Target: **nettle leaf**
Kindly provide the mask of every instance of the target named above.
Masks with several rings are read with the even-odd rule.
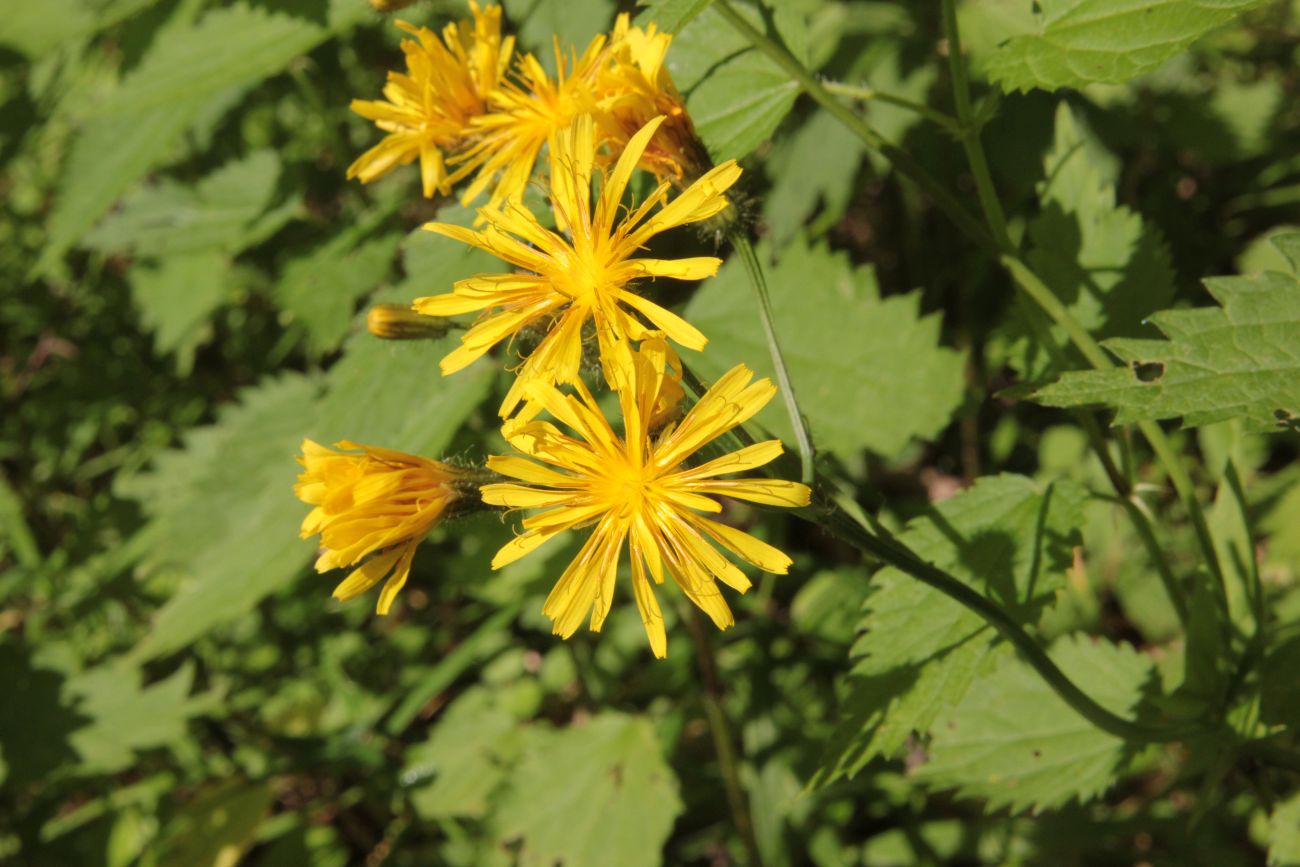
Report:
[[[203,697],[189,697],[194,678],[193,667],[186,665],[167,678],[147,687],[141,685],[142,674],[139,669],[115,666],[96,669],[79,674],[69,681],[67,688],[76,701],[75,711],[91,718],[88,725],[72,733],[70,741],[81,757],[81,771],[93,773],[114,773],[134,764],[136,751],[174,744],[187,737],[187,720],[204,710],[211,703]]]
[[[1174,294],[1174,275],[1162,236],[1128,208],[1116,205],[1113,181],[1102,174],[1092,152],[1099,147],[1082,131],[1069,106],[1062,102],[1056,113],[1054,144],[1044,159],[1044,180],[1039,186],[1040,212],[1028,226],[1028,261],[1084,328],[1099,338],[1140,335],[1146,317],[1171,302]],[[1022,332],[1027,355],[1014,358],[1024,376],[1038,379],[1049,369],[1050,362],[1045,350],[1031,336],[1029,325],[1017,317],[1015,328]],[[1057,345],[1068,345],[1063,332],[1054,327]]]
[[[661,853],[675,820],[683,808],[675,775],[663,758],[653,724],[647,719],[607,711],[593,718],[585,726],[554,730],[538,726],[530,728],[518,762],[493,813],[493,828],[501,841],[521,840],[518,863],[523,867],[545,867],[561,861],[566,867],[603,867],[612,863],[632,867],[653,867],[661,862]]]
[[[818,447],[851,458],[867,448],[887,457],[898,454],[914,438],[933,438],[947,425],[961,400],[964,387],[962,354],[939,345],[940,318],[919,314],[920,292],[882,298],[871,268],[852,268],[846,255],[798,241],[785,249],[777,265],[766,270],[777,331],[795,389]],[[744,264],[732,257],[715,278],[705,283],[687,306],[686,315],[711,341],[703,354],[687,353],[684,361],[706,379],[714,379],[741,361],[763,375],[775,376]],[[789,420],[778,397],[758,417],[760,423],[788,442],[794,441]],[[765,249],[759,248],[760,259],[768,261]]]
[[[686,103],[698,133],[715,161],[745,157],[770,136],[789,112],[798,93],[798,86],[772,61],[755,49],[714,10],[707,8],[684,27],[668,53],[666,63],[678,86],[686,95]],[[741,4],[736,7],[756,28],[765,29],[764,17],[753,7]]]
[[[1006,91],[1079,87],[1095,82],[1120,83],[1151,71],[1205,35],[1248,10],[1262,6],[1268,0],[1043,0],[1034,6],[1038,10],[1025,32],[1012,35],[984,62],[983,72]]]
[[[985,799],[985,810],[992,811],[1006,807],[1014,811],[1051,809],[1075,800],[1083,803],[1103,793],[1117,781],[1133,751],[1132,745],[1093,726],[1059,698],[1036,671],[1016,657],[1007,655],[993,674],[985,678],[933,727],[928,762],[919,768],[918,777],[937,789],[957,789],[962,795]],[[1052,648],[1051,657],[1078,687],[1105,707],[1122,716],[1130,716],[1154,686],[1155,674],[1151,660],[1128,647],[1077,635],[1062,639]]]
[[[388,274],[402,236],[394,232],[359,241],[357,233],[345,232],[312,251],[287,263],[274,290],[275,301],[291,316],[291,320],[306,329],[308,350],[317,354],[335,348],[345,336],[352,321],[357,299],[379,287]]]
[[[763,214],[774,247],[782,247],[793,240],[820,205],[821,212],[808,234],[814,235],[834,224],[843,214],[855,192],[854,179],[865,152],[864,144],[827,112],[819,109],[792,135],[785,138],[780,151],[766,162],[766,171],[773,184],[765,199]]]
[[[136,480],[122,492],[143,501],[151,518],[147,531],[155,541],[151,562],[179,567],[192,576],[158,612],[150,633],[132,653],[147,659],[175,650],[219,624],[243,614],[299,576],[314,548],[298,537],[297,528],[305,512],[291,491],[298,467],[293,459],[304,436],[326,443],[345,439],[438,457],[464,421],[484,399],[496,375],[487,363],[445,379],[438,374],[437,359],[452,349],[454,338],[408,344],[385,342],[362,333],[345,346],[344,356],[319,382],[293,373],[244,391],[239,404],[226,410],[217,424],[191,432],[183,448],[161,456],[150,475]],[[328,580],[319,587],[324,605],[328,596]]]
[[[141,188],[126,198],[119,210],[109,216],[81,240],[82,245],[103,251],[130,251],[140,256],[163,257],[209,250],[237,253],[254,237],[252,231],[258,219],[271,204],[281,167],[278,157],[272,151],[262,150],[226,164],[193,186],[169,180]]]
[[[705,9],[709,6],[712,0],[639,0],[638,5],[645,7],[636,17],[636,23],[643,28],[653,22],[659,29],[673,33],[679,32]]]
[[[558,37],[563,50],[567,53],[569,45],[581,52],[597,34],[607,30],[613,18],[615,7],[612,0],[504,0],[505,15],[517,28],[517,37],[521,48],[535,52],[549,69],[554,67],[554,40]]]
[[[502,703],[499,691],[476,686],[462,694],[437,722],[427,742],[412,747],[406,754],[402,782],[412,787],[411,801],[418,815],[426,819],[449,818],[482,818],[489,812],[490,797],[507,776],[509,766],[517,754],[522,732],[518,719]]]
[[[326,14],[301,2],[282,4],[283,8],[302,8],[303,17],[239,3],[209,11],[195,21],[173,29],[155,45],[75,137],[48,223],[48,238],[35,271],[46,272],[111,207],[115,200],[169,153],[185,130],[228,89],[246,86],[281,70],[294,58],[363,19],[369,8],[343,0],[332,0]]]
[[[1168,339],[1162,340],[1111,339],[1103,345],[1128,365],[1118,369],[1066,373],[1059,381],[1038,391],[1035,398],[1045,405],[1063,407],[1102,405],[1117,408],[1115,424],[1180,417],[1184,426],[1193,427],[1233,418],[1242,418],[1247,430],[1261,432],[1300,429],[1300,312],[1300,235],[1277,235],[1272,242],[1290,258],[1291,273],[1268,272],[1257,275],[1206,279],[1205,285],[1220,307],[1160,311],[1149,318]]]
[[[843,775],[853,776],[875,756],[896,756],[913,733],[931,731],[939,715],[961,702],[978,678],[992,669],[1002,645],[997,632],[975,613],[904,573],[888,567],[873,576],[858,627],[861,634],[851,651],[855,663],[846,681],[841,719],[813,785],[824,785]],[[910,522],[900,539],[926,560],[969,583],[1011,610],[1023,622],[1032,623],[1065,580],[1087,493],[1074,482],[1057,482],[1042,488],[1024,476],[1004,475],[981,478],[974,486]]]
[[[140,263],[128,271],[133,301],[140,308],[142,325],[154,334],[155,351],[161,354],[177,352],[177,371],[184,376],[191,370],[196,348],[208,339],[210,334],[209,319],[226,298],[229,277],[228,260],[219,252],[210,251],[197,254],[170,258],[157,265]]]

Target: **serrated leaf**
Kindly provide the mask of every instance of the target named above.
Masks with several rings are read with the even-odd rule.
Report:
[[[172,32],[151,50],[99,110],[102,115],[120,115],[173,107],[226,89],[268,77],[333,34],[361,20],[367,12],[344,0],[329,0],[325,3],[292,0],[275,4],[255,5],[239,2],[210,10],[190,27]]]
[[[1225,24],[1244,11],[1261,6],[1267,0],[1042,0],[1031,31],[1010,36],[984,63],[984,72],[1005,91],[1081,87],[1092,82],[1120,83],[1153,70],[1209,32]]]
[[[137,480],[125,493],[145,501],[152,519],[148,530],[156,542],[150,561],[183,568],[192,576],[158,612],[149,635],[132,652],[138,659],[152,658],[171,651],[248,610],[298,576],[314,549],[296,533],[305,511],[291,490],[298,467],[293,459],[303,436],[329,443],[343,438],[437,457],[490,388],[495,372],[486,365],[445,379],[438,375],[436,360],[451,349],[452,340],[396,345],[361,333],[323,380],[324,393],[308,378],[292,373],[244,392],[240,405],[227,409],[217,425],[192,431],[183,448],[160,457],[150,476]],[[316,580],[323,606],[328,601],[329,581]]]
[[[939,715],[962,700],[978,677],[993,665],[1001,641],[995,630],[976,614],[906,574],[889,567],[874,575],[858,626],[861,634],[850,653],[856,662],[847,679],[839,723],[813,784],[824,785],[843,775],[853,776],[874,756],[895,756],[913,732],[928,732]],[[960,578],[1009,608],[1022,622],[1032,622],[1063,582],[1064,572],[1069,566],[1087,492],[1073,482],[1057,482],[1042,489],[1024,476],[1002,475],[980,479],[974,486],[909,523],[901,539],[922,558]]]
[[[852,181],[866,150],[860,141],[825,110],[818,110],[792,135],[785,139],[782,150],[767,162],[766,169],[773,185],[764,199],[763,215],[773,246],[783,247],[794,238],[820,205],[822,210],[816,220],[816,227],[826,229],[842,216],[855,191]]]
[[[458,698],[437,722],[428,741],[406,751],[402,782],[412,786],[411,801],[418,815],[426,819],[463,817],[481,819],[488,813],[490,797],[506,776],[509,762],[516,754],[520,728],[516,717],[500,705],[493,691],[480,687],[469,690]]]
[[[693,119],[696,130],[715,162],[746,157],[769,137],[789,112],[798,93],[798,85],[767,57],[752,49],[719,65],[687,96],[687,108]]]
[[[131,766],[138,751],[175,743],[186,737],[188,720],[202,710],[204,702],[188,697],[195,677],[191,666],[184,666],[169,677],[147,687],[142,687],[140,669],[114,666],[96,669],[80,674],[69,681],[67,689],[76,702],[76,711],[90,717],[90,723],[72,734],[70,741],[81,757],[81,771],[93,773],[113,773]]]
[[[608,29],[613,17],[615,5],[611,0],[503,0],[507,18],[516,25],[520,47],[535,52],[548,68],[554,68],[554,40],[558,37],[562,49],[567,53],[572,46],[581,52],[594,36]]]
[[[1300,345],[1294,337],[1300,332],[1300,283],[1293,268],[1300,254],[1300,233],[1275,237],[1272,242],[1292,259],[1293,273],[1268,272],[1255,276],[1210,278],[1204,283],[1220,307],[1160,311],[1149,318],[1168,339],[1164,340],[1111,339],[1103,344],[1128,366],[1109,370],[1065,373],[1059,381],[1038,391],[1035,398],[1043,404],[1061,407],[1104,405],[1116,408],[1115,424],[1181,417],[1184,426],[1193,427],[1240,417],[1248,430],[1261,432],[1300,429]]]
[[[160,354],[177,352],[177,372],[184,376],[191,370],[195,349],[209,337],[208,319],[225,298],[227,289],[228,261],[220,252],[208,251],[196,254],[170,258],[157,265],[142,263],[129,270],[132,299],[141,311],[141,321],[146,330],[153,331],[155,351]]]
[[[322,25],[320,8],[304,2],[284,3],[281,7],[302,9],[304,17],[236,4],[210,11],[191,24],[171,30],[145,57],[74,140],[48,224],[48,239],[34,271],[44,273],[111,207],[115,200],[167,154],[187,127],[228,88],[249,84],[279,71],[294,58],[363,18],[368,7],[343,0],[333,0]]]
[[[280,173],[280,161],[272,151],[262,150],[226,164],[192,186],[168,180],[140,189],[125,199],[121,208],[106,219],[83,239],[83,245],[103,251],[130,251],[140,256],[163,257],[213,250],[235,253],[243,249],[255,222],[270,205]]]
[[[1044,181],[1038,185],[1040,212],[1028,226],[1028,262],[1083,327],[1099,338],[1140,335],[1145,318],[1173,300],[1174,276],[1162,236],[1128,208],[1116,205],[1113,181],[1101,173],[1092,152],[1099,147],[1082,131],[1069,106],[1062,102],[1056,113],[1054,143],[1044,159]],[[1015,358],[1023,376],[1030,379],[1040,378],[1051,364],[1045,350],[1029,337],[1033,332],[1021,317],[1016,325],[1031,348],[1027,356]],[[1062,331],[1054,326],[1057,346],[1069,345]]]
[[[560,861],[567,867],[604,867],[613,863],[625,867],[654,867],[661,863],[661,850],[682,807],[675,775],[664,761],[653,725],[646,719],[606,711],[585,724],[555,731],[536,726],[530,730],[519,762],[512,773],[493,815],[493,828],[501,841],[521,840],[518,864],[522,867],[546,867]]]
[[[274,290],[275,300],[307,333],[309,350],[318,354],[336,347],[345,335],[352,320],[356,303],[361,296],[376,289],[385,280],[402,236],[392,233],[358,242],[352,233],[345,232],[308,254],[287,263]]]
[[[881,299],[873,272],[868,268],[852,269],[845,254],[797,241],[784,251],[779,262],[766,270],[776,326],[792,381],[818,447],[851,458],[867,448],[888,457],[897,454],[914,438],[932,438],[945,427],[960,402],[964,388],[962,356],[957,352],[939,345],[939,318],[919,315],[919,292]],[[686,317],[710,339],[703,354],[687,353],[683,360],[706,379],[715,378],[742,361],[762,375],[774,375],[753,292],[742,263],[733,257],[715,278],[704,284],[687,307]],[[757,416],[761,424],[790,443],[793,435],[784,408],[776,398]],[[760,260],[769,261],[765,249],[759,248]]]
[[[660,30],[677,33],[711,4],[712,0],[639,0],[638,5],[645,8],[636,16],[636,23],[640,26],[645,27],[652,23],[656,24]]]
[[[1008,807],[1013,811],[1053,809],[1072,801],[1085,802],[1102,794],[1117,781],[1132,748],[1126,741],[1098,729],[1062,701],[1035,670],[1010,654],[992,675],[983,679],[933,729],[928,762],[919,769],[918,777],[937,789],[956,789],[965,796],[983,798],[989,811]],[[1058,642],[1051,650],[1052,659],[1081,690],[1120,716],[1131,716],[1154,682],[1152,662],[1129,647],[1073,635]]]

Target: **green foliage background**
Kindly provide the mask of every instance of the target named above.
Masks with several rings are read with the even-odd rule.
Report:
[[[758,857],[768,865],[1300,863],[1300,688],[1300,466],[1300,234],[1300,28],[1295,0],[971,0],[958,8],[986,151],[1016,245],[1062,303],[1125,366],[1088,373],[1055,327],[1018,300],[1005,273],[704,0],[658,0],[639,15],[677,33],[667,63],[714,158],[738,157],[788,362],[827,475],[916,551],[1009,610],[1081,689],[1121,716],[1218,719],[1221,731],[1170,746],[1125,742],[1080,718],[976,615],[896,569],[881,569],[808,522],[736,508],[728,518],[790,551],[797,565],[736,601],[738,626],[712,641],[721,691],[700,674],[687,623],[669,603],[669,660],[654,662],[626,593],[600,636],[554,639],[539,607],[572,546],[492,572],[487,563],[511,527],[489,516],[437,529],[391,617],[374,617],[370,598],[338,606],[298,535],[292,454],[304,436],[476,459],[499,446],[493,414],[506,383],[489,363],[443,380],[435,363],[449,345],[381,343],[359,326],[366,305],[436,293],[493,260],[413,228],[431,217],[466,222],[464,207],[419,198],[414,168],[364,188],[342,176],[377,133],[346,109],[351,97],[373,97],[398,57],[396,27],[361,0],[4,0],[0,9],[0,862],[39,865],[714,865],[752,862],[717,759],[711,713],[730,718]],[[736,6],[977,213],[976,191],[954,126],[948,48],[937,3],[770,0]],[[1214,620],[1213,585],[1167,475],[1124,426],[1110,434],[1139,505],[1119,504],[1072,408],[1100,406],[1104,422],[1166,421],[1200,495],[1224,570],[1228,623]],[[771,372],[744,270],[734,260],[714,279],[666,296],[713,340],[692,363],[707,380],[739,361]],[[552,33],[579,44],[612,25],[615,0],[505,0],[506,18],[524,46],[548,57]],[[1183,625],[1126,510],[1149,512],[1193,613]],[[399,14],[427,25],[464,13],[458,2],[425,0]],[[778,400],[757,422],[790,439]],[[684,233],[670,244],[697,251],[705,242]]]

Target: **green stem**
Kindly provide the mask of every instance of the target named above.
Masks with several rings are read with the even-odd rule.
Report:
[[[971,104],[968,78],[963,56],[953,0],[943,0],[943,12],[948,41],[948,58],[961,141],[968,158],[968,164],[975,179],[978,197],[987,222],[995,240],[1004,251],[1012,254],[1015,250],[1007,228],[1005,214],[995,191],[988,162],[983,151],[979,125],[975,123]]]
[[[991,255],[998,256],[999,248],[982,224],[972,216],[948,190],[927,172],[911,155],[889,142],[827,90],[823,84],[786,50],[769,39],[735,11],[728,0],[714,0],[713,6],[729,23],[790,76],[820,105],[844,124],[868,146],[885,156],[899,172],[923,191],[968,235]]]
[[[728,801],[736,828],[740,835],[750,864],[761,867],[762,861],[745,792],[740,779],[739,764],[733,741],[732,730],[722,702],[722,687],[708,630],[696,606],[684,604],[680,608],[696,650],[699,669],[704,687],[702,698],[711,732]]]
[[[874,101],[894,105],[916,113],[940,126],[954,135],[960,135],[961,126],[956,119],[943,112],[894,94],[883,92],[871,87],[827,80],[823,84],[829,92],[861,101]]]
[[[760,318],[782,398],[793,429],[800,455],[802,480],[805,484],[811,484],[815,474],[814,463],[815,453],[808,427],[798,403],[796,394],[777,337],[769,295],[761,264],[746,234],[739,228],[730,233],[732,242],[744,262],[758,302]]]
[[[870,147],[885,156],[901,174],[930,196],[937,207],[948,215],[962,232],[1010,272],[1016,284],[1059,325],[1091,365],[1099,369],[1110,369],[1114,367],[1106,353],[1045,284],[1015,255],[1006,251],[990,232],[967,212],[951,193],[907,153],[886,140],[860,117],[845,106],[790,53],[757,30],[735,11],[728,0],[714,0],[714,7],[732,26],[778,65],[807,93]],[[1154,423],[1146,422],[1138,425],[1169,474],[1192,521],[1207,564],[1222,590],[1224,581],[1216,552],[1209,538],[1202,509],[1190,480],[1161,429]]]
[[[879,538],[853,519],[840,506],[827,505],[820,507],[809,507],[803,511],[803,517],[825,528],[838,538],[937,590],[978,615],[1001,633],[1065,703],[1098,728],[1124,740],[1143,743],[1159,743],[1181,740],[1202,730],[1201,726],[1190,723],[1151,724],[1125,719],[1104,708],[1075,685],[1026,631],[1000,606],[961,581],[923,560],[899,542]]]

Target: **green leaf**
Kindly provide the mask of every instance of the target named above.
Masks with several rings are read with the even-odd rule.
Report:
[[[1155,69],[1198,39],[1247,10],[1261,6],[1267,0],[1043,0],[1028,32],[1011,35],[984,63],[984,73],[1006,91],[1079,87],[1095,82],[1120,83]]]
[[[141,189],[123,199],[121,210],[111,214],[81,241],[84,246],[107,252],[133,252],[139,256],[171,256],[210,250],[237,253],[269,229],[259,219],[272,203],[279,177],[279,158],[271,151],[255,151],[242,160],[229,162],[192,187],[168,180]],[[279,221],[288,215],[278,210]]]
[[[381,285],[389,271],[402,235],[389,233],[359,243],[354,233],[345,232],[305,256],[292,260],[285,266],[274,293],[277,302],[307,331],[309,351],[317,354],[335,348],[346,334],[352,321],[357,299]]]
[[[791,108],[798,93],[797,85],[769,59],[756,49],[715,10],[705,9],[675,37],[665,62],[677,85],[686,95],[686,103],[697,132],[715,161],[745,157],[770,136]],[[758,9],[746,4],[737,4],[736,10],[760,30],[765,28],[764,18]]]
[[[858,627],[861,635],[851,650],[855,663],[848,677],[841,719],[813,785],[824,785],[843,775],[855,775],[872,757],[897,755],[913,732],[930,732],[939,715],[959,702],[996,661],[1000,640],[996,631],[970,610],[904,573],[888,567],[874,576]],[[1043,489],[1021,476],[1002,475],[980,479],[974,486],[911,522],[900,539],[926,560],[964,580],[1009,609],[1020,621],[1031,623],[1064,581],[1087,493],[1074,482],[1056,482]]]
[[[270,206],[280,174],[280,161],[273,152],[262,149],[241,160],[228,163],[192,186],[168,180],[139,189],[124,200],[121,209],[111,215],[83,239],[82,244],[102,251],[130,251],[141,256],[163,257],[209,250],[237,253],[246,245],[255,221]]]
[[[319,23],[321,11],[297,2],[309,18],[272,12],[240,3],[209,11],[193,23],[172,30],[155,45],[75,139],[48,224],[48,238],[35,270],[43,274],[110,208],[115,200],[170,151],[186,128],[226,89],[250,84],[283,69],[291,60],[365,17],[369,7],[346,0],[331,0],[324,24]]]
[[[722,63],[687,96],[687,108],[694,122],[697,133],[716,163],[731,158],[740,159],[752,152],[771,135],[790,110],[798,93],[798,85],[767,57],[752,49]]]
[[[1293,867],[1300,864],[1300,793],[1296,793],[1274,808],[1269,816],[1268,827],[1268,867]]]
[[[849,645],[854,639],[860,606],[869,589],[867,579],[861,570],[845,567],[835,570],[819,571],[802,585],[792,601],[790,608],[791,623],[801,631],[838,644]]]
[[[141,671],[129,667],[109,666],[82,673],[69,681],[68,690],[77,699],[76,710],[91,717],[90,724],[74,732],[70,742],[81,756],[82,770],[93,773],[113,773],[133,765],[136,751],[177,743],[186,737],[188,720],[203,709],[205,702],[188,697],[195,677],[191,666],[184,666],[169,677],[146,688],[141,686]]]
[[[273,788],[268,781],[250,782],[227,780],[209,786],[181,807],[162,829],[155,863],[160,867],[227,867],[239,863],[242,853],[253,844],[255,835],[274,799]]]
[[[677,34],[698,15],[709,6],[712,0],[639,0],[638,5],[645,7],[636,17],[636,23],[644,28],[653,22],[662,30]]]
[[[808,225],[813,214],[821,206],[815,225],[819,229],[829,228],[842,216],[855,192],[854,179],[865,149],[859,140],[825,110],[817,110],[808,121],[782,143],[781,151],[767,161],[766,170],[773,184],[764,201],[763,215],[773,246],[781,248],[795,238],[801,227]],[[810,236],[816,233],[810,228]]]
[[[228,260],[219,252],[211,251],[166,259],[158,265],[139,263],[129,271],[132,299],[141,311],[141,322],[145,329],[153,332],[155,351],[160,354],[177,352],[177,372],[185,376],[191,369],[196,348],[207,340],[210,334],[208,323],[212,313],[221,305],[227,294]]]
[[[0,559],[11,554],[16,562],[25,567],[34,568],[40,564],[42,557],[34,536],[24,514],[23,502],[4,477],[0,474],[0,541],[6,546],[0,549]]]
[[[1067,373],[1057,382],[1038,391],[1036,399],[1049,406],[1065,407],[1103,405],[1117,408],[1115,424],[1181,417],[1184,426],[1193,427],[1232,418],[1242,418],[1248,431],[1296,430],[1300,425],[1300,345],[1294,340],[1300,326],[1300,283],[1294,270],[1300,260],[1300,233],[1275,237],[1272,242],[1292,260],[1292,273],[1268,272],[1253,276],[1210,278],[1204,283],[1221,307],[1160,311],[1149,318],[1168,339],[1164,340],[1111,339],[1104,345],[1128,366],[1119,369]]]
[[[426,819],[451,818],[482,818],[488,813],[490,797],[503,780],[517,752],[520,732],[518,719],[499,702],[499,692],[478,686],[461,695],[437,722],[428,741],[407,751],[402,779],[407,785],[415,785],[410,798],[417,814]]]
[[[1085,802],[1101,794],[1116,783],[1133,748],[1123,740],[1096,728],[1063,702],[1030,666],[1010,654],[992,675],[983,679],[933,729],[928,762],[919,769],[918,777],[936,788],[955,788],[964,796],[986,799],[986,810],[1043,810],[1055,808],[1074,800]],[[1127,647],[1076,635],[1061,640],[1052,648],[1051,657],[1081,690],[1120,716],[1131,716],[1156,677],[1150,659]]]
[[[1099,147],[1082,131],[1069,106],[1062,102],[1056,113],[1054,144],[1044,159],[1044,181],[1039,186],[1040,212],[1028,226],[1028,261],[1084,328],[1099,338],[1140,335],[1145,318],[1173,300],[1174,276],[1165,245],[1158,232],[1144,224],[1139,215],[1115,203],[1114,183],[1100,172],[1093,152]],[[1020,362],[1022,374],[1030,378],[1040,377],[1050,363],[1044,349],[1031,340],[1031,357]],[[1068,345],[1063,332],[1054,326],[1057,345]],[[1032,334],[1021,318],[1017,327]]]
[[[676,777],[664,761],[653,725],[646,719],[606,711],[585,724],[555,731],[538,726],[530,730],[520,760],[512,773],[494,813],[493,826],[501,841],[522,840],[518,864],[522,867],[544,867],[561,861],[567,867],[604,867],[613,863],[625,867],[653,867],[661,863],[661,850],[682,807]]]
[[[866,448],[891,458],[914,438],[931,439],[947,425],[962,398],[964,388],[962,355],[939,345],[939,317],[919,315],[920,293],[881,298],[872,270],[851,267],[846,255],[799,241],[784,250],[779,262],[766,270],[777,331],[795,389],[818,447],[850,459]],[[686,317],[711,340],[703,354],[688,353],[683,360],[706,379],[714,379],[738,363],[745,363],[763,375],[774,376],[754,297],[741,261],[727,262],[717,277],[703,285],[686,309]],[[790,443],[793,439],[787,415],[777,398],[758,417],[760,423]],[[764,249],[759,248],[760,260],[769,261]]]
[[[451,338],[430,343],[394,344],[362,334],[346,346],[344,356],[329,372],[318,400],[318,387],[308,378],[292,373],[244,392],[240,405],[227,409],[217,425],[191,432],[183,449],[162,455],[151,474],[122,491],[145,502],[152,519],[148,530],[156,540],[151,562],[181,567],[192,576],[159,611],[150,633],[132,652],[138,659],[152,658],[177,649],[221,623],[238,617],[296,578],[314,548],[297,536],[306,509],[291,492],[298,467],[293,459],[304,436],[326,443],[346,439],[439,457],[467,416],[480,404],[496,376],[487,364],[445,379],[438,374],[437,359],[452,348]],[[327,604],[329,577],[313,579],[312,588]]]
[[[535,52],[549,70],[554,68],[554,40],[558,37],[562,50],[568,55],[571,46],[581,53],[596,35],[608,29],[612,23],[615,5],[611,0],[503,0],[507,19],[514,24],[521,47]]]
[[[241,2],[210,10],[190,27],[171,33],[151,50],[98,111],[105,116],[130,114],[185,105],[226,89],[260,80],[280,71],[291,60],[315,47],[333,34],[363,20],[368,11],[346,0],[328,0],[327,4],[299,2],[251,5]]]

